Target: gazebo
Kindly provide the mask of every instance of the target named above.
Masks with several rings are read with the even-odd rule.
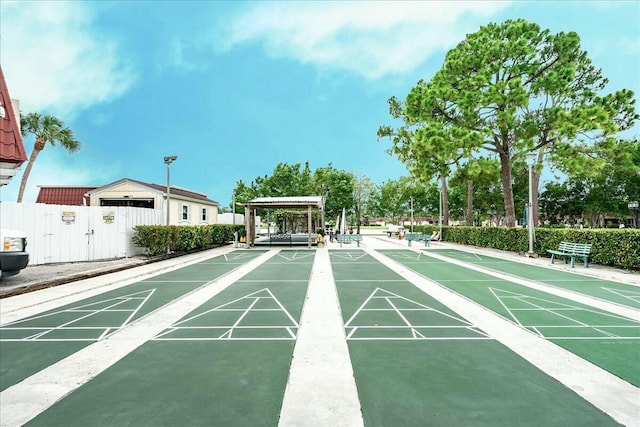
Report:
[[[256,221],[256,210],[261,209],[289,209],[293,210],[306,211],[307,215],[307,239],[308,247],[311,248],[312,244],[312,215],[314,211],[322,212],[324,208],[324,201],[322,196],[289,196],[287,197],[261,197],[250,200],[244,203],[245,211],[245,228],[247,235],[247,247],[251,247],[255,245],[256,235],[255,227]],[[323,223],[324,221],[324,215],[320,215]],[[324,223],[320,224],[324,230]]]

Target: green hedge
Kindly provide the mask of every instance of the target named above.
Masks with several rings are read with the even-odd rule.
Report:
[[[547,249],[557,249],[560,242],[565,241],[592,244],[590,262],[630,270],[640,270],[640,229],[579,229],[535,228],[534,252],[540,256],[551,256],[547,253]],[[528,252],[528,230],[524,228],[490,227],[475,227],[457,226],[455,227],[443,227],[443,240],[456,243],[516,252]],[[431,233],[439,228],[436,224],[427,226],[414,226],[414,232]]]
[[[217,224],[212,225],[192,226],[138,226],[134,227],[134,235],[132,239],[135,246],[146,248],[148,255],[159,255],[167,252],[167,247],[173,251],[184,252],[202,249],[210,247],[217,246],[233,241],[234,237],[234,230],[237,230],[239,236],[243,234],[244,230],[244,225]]]

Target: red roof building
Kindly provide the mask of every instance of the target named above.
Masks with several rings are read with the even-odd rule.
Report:
[[[15,111],[11,99],[1,66],[0,67],[0,185],[6,185],[15,174],[20,167],[27,159],[26,153],[20,132],[19,111]]]
[[[98,188],[94,186],[89,187],[69,186],[39,186],[40,188],[36,201],[36,203],[62,205],[85,206],[90,206],[90,198],[88,192]]]

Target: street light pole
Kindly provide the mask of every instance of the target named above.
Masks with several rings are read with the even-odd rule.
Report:
[[[169,226],[170,224],[170,164],[177,159],[177,156],[164,156],[164,162],[167,166],[167,187],[166,191],[167,195],[166,214],[166,225]]]
[[[443,192],[442,183],[440,187],[439,198],[439,229],[438,240],[442,242],[442,230],[443,214],[442,209],[443,211]]]
[[[534,242],[534,234],[533,211],[533,186],[532,188],[533,168],[534,161],[536,154],[534,153],[528,153],[526,156],[528,166],[529,180],[529,186],[527,218],[529,249],[528,254],[530,257],[534,257],[534,252],[533,248]]]
[[[628,208],[631,209],[634,215],[634,227],[636,228],[640,228],[640,224],[638,224],[638,213],[639,207],[640,205],[638,201],[630,201],[628,204]]]
[[[413,226],[414,220],[413,211],[414,213],[413,204],[413,198],[411,195],[410,200],[410,204],[411,220],[411,224],[410,228],[412,233],[413,233]]]

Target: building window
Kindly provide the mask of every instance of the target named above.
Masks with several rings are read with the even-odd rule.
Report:
[[[184,204],[182,205],[181,206],[181,220],[184,221],[189,221],[190,219],[190,210],[189,205],[185,204]]]
[[[100,206],[125,206],[134,207],[149,208],[154,209],[154,199],[131,199],[127,198],[123,199],[112,199],[100,198]]]
[[[201,221],[203,222],[207,222],[208,218],[208,212],[206,207],[203,207],[201,210]]]

